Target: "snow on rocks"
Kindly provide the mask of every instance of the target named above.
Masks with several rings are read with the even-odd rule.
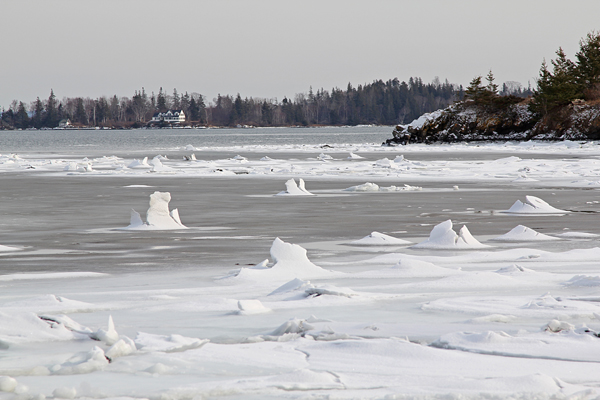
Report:
[[[501,212],[505,213],[520,214],[565,214],[570,212],[568,211],[558,209],[551,206],[543,200],[534,196],[527,195],[524,202],[517,200],[510,209]]]
[[[537,241],[546,241],[561,240],[558,238],[542,234],[532,229],[522,225],[519,225],[507,233],[498,237],[491,239],[495,241],[510,242]]]
[[[366,236],[361,239],[354,241],[348,243],[352,245],[371,246],[375,246],[398,245],[403,245],[411,243],[411,242],[374,231],[370,235]]]
[[[144,223],[139,213],[131,209],[130,224],[128,227],[121,229],[138,230],[162,230],[189,229],[183,225],[180,219],[179,214],[177,209],[169,210],[168,206],[171,199],[171,196],[169,192],[161,192],[155,191],[150,197],[150,206],[146,215],[146,222]]]
[[[293,178],[285,182],[286,190],[278,193],[277,196],[304,196],[309,195],[311,196],[315,194],[309,192],[305,187],[305,181],[300,177],[299,182],[297,185],[296,182]]]
[[[463,226],[457,235],[453,230],[453,225],[451,220],[447,220],[435,226],[432,230],[428,239],[411,247],[411,248],[424,249],[470,249],[485,248],[490,246],[482,244],[473,237],[466,226]]]

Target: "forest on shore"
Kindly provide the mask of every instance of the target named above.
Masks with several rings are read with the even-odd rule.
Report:
[[[489,72],[486,78],[488,84],[484,84],[482,76],[476,76],[465,90],[464,99],[439,112],[423,116],[419,122],[405,126],[398,125],[393,132],[393,138],[387,140],[386,144],[395,145],[399,144],[485,140],[600,140],[600,32],[592,31],[579,41],[579,47],[574,60],[569,59],[560,46],[556,52],[556,58],[549,61],[551,66],[543,59],[534,92],[526,98],[503,94],[495,83],[493,73]]]
[[[441,109],[464,97],[462,86],[440,81],[437,77],[430,83],[424,83],[421,78],[411,78],[406,82],[396,78],[385,81],[377,79],[371,83],[354,87],[349,83],[346,89],[334,88],[330,91],[320,89],[313,93],[312,86],[308,93],[296,94],[293,99],[285,97],[281,100],[225,95],[219,95],[207,104],[205,97],[196,92],[178,92],[176,88],[168,95],[161,87],[157,94],[148,92],[143,88],[130,97],[102,96],[95,99],[87,97],[64,98],[59,101],[53,89],[45,101],[39,98],[28,103],[15,99],[7,109],[3,108],[0,120],[0,129],[46,129],[57,128],[60,122],[68,120],[71,127],[138,128],[148,126],[170,126],[166,123],[154,124],[151,120],[155,113],[170,110],[184,110],[187,121],[179,125],[228,127],[245,126],[266,126],[375,125],[393,125],[407,123],[425,113]],[[506,82],[501,89],[506,93],[526,97],[532,91],[522,88],[518,82]]]

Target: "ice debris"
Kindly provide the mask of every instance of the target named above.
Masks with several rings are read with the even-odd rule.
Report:
[[[544,241],[561,240],[558,238],[542,234],[532,229],[522,225],[519,225],[505,234],[490,240],[499,241],[510,242],[533,241]]]
[[[517,200],[510,209],[501,212],[507,213],[520,214],[565,214],[570,212],[568,211],[558,209],[551,206],[543,200],[534,196],[527,195],[524,202]]]
[[[489,246],[482,244],[473,237],[466,226],[463,226],[457,235],[453,230],[453,225],[451,220],[447,220],[435,226],[432,230],[428,239],[416,245],[412,246],[412,248],[430,249],[472,249],[489,247]]]
[[[139,213],[132,209],[130,219],[130,225],[122,229],[139,230],[162,230],[185,229],[189,229],[183,225],[180,219],[179,214],[177,209],[169,210],[168,206],[171,199],[171,196],[169,192],[161,192],[155,191],[150,197],[150,206],[146,215],[146,222],[144,223]]]
[[[305,184],[304,180],[300,177],[298,185],[293,178],[288,180],[285,184],[286,186],[286,190],[278,193],[277,196],[287,195],[302,196],[311,195],[315,195],[310,192],[305,188]]]
[[[369,246],[392,245],[402,245],[407,244],[411,242],[374,231],[370,235],[366,236],[361,239],[354,241],[350,242],[351,245],[365,245]]]

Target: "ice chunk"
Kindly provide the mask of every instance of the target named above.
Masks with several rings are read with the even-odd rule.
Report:
[[[415,245],[411,248],[436,249],[467,249],[484,248],[489,246],[482,244],[473,237],[466,226],[462,227],[457,235],[452,229],[453,225],[451,220],[447,220],[435,226],[432,230],[428,239],[425,241]]]
[[[315,296],[328,295],[345,297],[349,298],[360,295],[349,288],[341,288],[330,285],[324,285],[317,287],[311,287],[306,289],[305,292],[307,296]]]
[[[13,392],[17,386],[17,381],[13,378],[9,376],[0,376],[0,391],[3,392]]]
[[[350,152],[348,157],[346,158],[350,160],[357,159],[363,159],[364,157],[358,155],[352,152]]]
[[[131,211],[130,221],[130,225],[123,229],[140,230],[162,230],[185,229],[189,229],[183,225],[180,219],[179,214],[177,209],[170,211],[168,207],[171,197],[170,192],[161,192],[155,191],[150,197],[149,208],[146,215],[146,223],[143,222],[139,213],[134,210]]]
[[[76,388],[72,387],[62,386],[63,387],[56,388],[53,392],[52,394],[55,399],[73,399],[77,396],[77,392]]]
[[[412,242],[397,238],[374,231],[370,235],[366,236],[361,239],[354,241],[350,242],[350,244],[355,245],[402,245],[407,244]]]
[[[177,352],[182,352],[187,350],[200,348],[210,341],[205,339],[192,338],[174,334],[168,336],[151,334],[142,332],[138,332],[135,341],[136,347],[143,351],[159,351],[168,353]]]
[[[574,277],[567,281],[562,284],[566,286],[581,287],[591,287],[600,286],[600,276],[575,275]]]
[[[111,346],[116,343],[119,339],[119,335],[115,329],[114,323],[112,317],[113,316],[109,316],[108,322],[108,326],[107,330],[99,329],[94,333],[89,336],[93,339],[101,341],[105,343],[109,346]]]
[[[545,241],[560,240],[560,239],[546,235],[540,233],[532,229],[522,225],[519,225],[505,234],[490,240],[499,241],[510,242],[533,241]]]
[[[288,293],[296,290],[303,289],[309,287],[314,287],[309,281],[304,281],[300,279],[296,278],[282,285],[269,294],[269,296],[284,293]]]
[[[144,157],[141,161],[136,159],[135,159],[129,164],[127,168],[134,169],[148,169],[152,168],[152,166],[148,164],[148,157]]]
[[[50,368],[50,370],[53,374],[62,375],[85,374],[104,369],[109,364],[109,360],[107,359],[103,350],[95,345],[90,351],[77,354],[70,358],[65,363],[56,365]]]
[[[310,325],[305,319],[294,318],[287,321],[281,325],[270,334],[273,336],[280,336],[285,334],[296,333],[303,333],[310,330],[314,330],[314,326]]]
[[[239,309],[238,314],[243,315],[249,315],[267,313],[272,310],[266,307],[258,300],[238,300],[238,307]]]
[[[280,239],[276,238],[273,243],[270,250],[271,256],[274,261],[274,265],[270,268],[263,269],[247,268],[243,268],[234,276],[247,279],[272,279],[277,281],[285,279],[291,279],[296,278],[303,279],[332,276],[333,272],[322,268],[314,264],[308,259],[305,249],[298,245],[284,242]]]
[[[517,200],[509,210],[501,211],[505,213],[524,214],[562,214],[569,213],[569,211],[558,209],[551,206],[547,203],[541,199],[536,197],[527,195],[524,202]]]
[[[107,350],[105,355],[111,360],[114,360],[115,358],[125,356],[133,353],[137,350],[134,342],[127,336],[123,336],[122,338],[115,343]]]
[[[354,186],[344,189],[344,191],[355,192],[364,192],[379,191],[379,187],[376,183],[367,182],[365,184],[359,185]]]
[[[314,195],[307,190],[306,191],[304,179],[300,178],[299,180],[299,184],[296,184],[296,182],[293,178],[288,180],[285,184],[286,186],[286,190],[279,193],[276,195],[292,195],[296,196],[301,195],[299,196],[306,195]]]
[[[543,330],[554,332],[567,331],[572,331],[574,328],[574,326],[568,322],[560,321],[553,319],[548,324],[543,327]]]

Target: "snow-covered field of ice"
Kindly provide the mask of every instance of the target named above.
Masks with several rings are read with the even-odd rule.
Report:
[[[201,136],[184,144],[168,130],[160,145],[147,143],[134,151],[113,146],[93,148],[60,146],[27,152],[0,149],[0,400],[57,398],[184,399],[500,399],[591,399],[600,396],[600,212],[600,146],[596,143],[489,143],[394,147],[333,142],[303,145],[257,139],[253,145],[203,146]]]

